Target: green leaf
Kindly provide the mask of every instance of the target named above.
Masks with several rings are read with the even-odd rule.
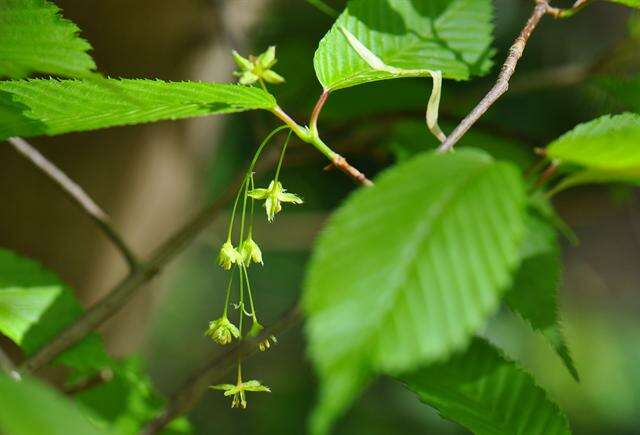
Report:
[[[21,382],[16,382],[0,374],[0,433],[14,435],[34,435],[38,434],[59,435],[81,434],[86,435],[104,435],[112,432],[101,430],[91,423],[91,417],[87,411],[81,408],[49,387],[31,378],[24,378]]]
[[[57,334],[82,314],[83,310],[70,289],[54,274],[44,269],[34,261],[17,256],[9,251],[0,248],[0,332],[20,346],[27,356],[32,355]],[[108,364],[109,360],[101,340],[95,333],[58,356],[57,362],[82,371],[88,371]]]
[[[511,309],[518,314],[536,331],[541,333],[560,357],[574,380],[579,381],[579,376],[562,331],[558,311],[557,290],[560,277],[560,250],[555,229],[548,223],[532,211],[527,215],[527,231],[522,250],[523,259],[520,268],[516,274],[512,288],[506,295],[506,302]]]
[[[443,78],[465,79],[488,72],[491,65],[492,19],[492,5],[490,0],[350,0],[345,10],[328,33],[320,42],[314,58],[314,66],[319,80],[325,89],[334,90],[369,82],[399,77],[432,75],[429,71],[442,71]],[[405,71],[392,71],[376,68],[354,49],[354,44],[347,41],[350,34],[387,66]]]
[[[587,123],[578,126],[549,145],[547,149],[548,157],[563,164],[576,165],[581,169],[562,180],[552,191],[556,192],[575,185],[590,183],[602,183],[614,181],[624,181],[637,182],[640,178],[640,115],[626,113],[619,115],[607,115]]]
[[[55,135],[64,133],[163,120],[172,120],[214,114],[232,113],[255,109],[272,109],[276,105],[275,100],[269,93],[257,88],[226,84],[190,82],[167,82],[156,80],[133,80],[102,79],[98,80],[31,80],[0,82],[0,140],[13,136]]]
[[[310,354],[321,380],[320,402],[313,419],[314,433],[325,433],[331,423],[352,401],[371,375],[379,372],[397,374],[427,363],[445,359],[453,352],[463,349],[471,338],[498,306],[502,295],[511,286],[513,273],[521,258],[519,250],[524,232],[525,193],[522,180],[514,166],[508,163],[497,162],[483,152],[467,149],[446,155],[426,153],[383,173],[372,188],[359,191],[349,199],[333,217],[317,243],[306,278],[303,306],[308,318],[306,329]]]
[[[629,7],[636,8],[640,8],[640,0],[608,0],[608,1],[621,4]]]
[[[95,64],[87,52],[91,47],[86,41],[78,36],[79,29],[71,22],[61,17],[57,6],[46,0],[1,0],[0,5],[0,77],[20,78],[28,76],[32,72],[50,73],[68,76],[85,76],[95,69]]]
[[[614,99],[614,101],[626,109],[635,112],[640,112],[640,75],[637,75],[629,77],[609,76],[601,76],[594,79],[594,83],[607,94]]]
[[[78,402],[95,414],[95,423],[106,428],[110,427],[122,434],[132,434],[139,433],[141,429],[164,409],[165,401],[154,389],[150,380],[144,371],[141,361],[137,358],[130,358],[124,361],[112,364],[113,377],[110,381],[79,393],[75,397]],[[191,433],[188,421],[184,418],[174,420],[161,434],[186,434]]]
[[[453,357],[450,361],[418,370],[401,378],[411,390],[417,393],[422,401],[436,408],[443,418],[459,423],[477,435],[562,435],[571,433],[567,418],[558,407],[535,382],[531,376],[514,363],[505,358],[503,354],[483,339],[475,338],[466,352]]]

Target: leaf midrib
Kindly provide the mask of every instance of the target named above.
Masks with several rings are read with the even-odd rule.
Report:
[[[450,209],[460,196],[456,194],[461,190],[466,187],[475,179],[496,165],[496,161],[490,161],[485,163],[471,174],[462,182],[448,188],[442,199],[438,202],[439,212],[437,212],[431,221],[425,219],[418,227],[414,235],[410,240],[415,240],[407,250],[407,260],[403,262],[401,273],[402,278],[394,289],[389,291],[392,293],[391,302],[386,306],[390,308],[381,314],[380,318],[386,320],[394,310],[401,290],[406,284],[409,276],[408,271],[416,263],[411,259],[415,259],[417,253],[421,246],[429,237],[434,232],[428,230],[435,228],[446,214],[446,211]],[[368,338],[363,342],[368,343],[375,343],[374,337],[380,332],[376,331],[372,331]]]

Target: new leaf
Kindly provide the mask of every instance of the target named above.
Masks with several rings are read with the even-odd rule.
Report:
[[[492,5],[490,0],[351,0],[330,31],[320,42],[314,58],[314,65],[318,79],[325,89],[334,90],[374,81],[406,76],[375,69],[355,50],[346,35],[352,35],[385,64],[391,67],[414,71],[414,76],[429,76],[428,70],[441,71],[444,78],[465,79],[488,72],[491,65],[492,19]],[[350,33],[345,34],[342,28]]]

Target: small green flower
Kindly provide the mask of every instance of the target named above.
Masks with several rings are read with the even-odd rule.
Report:
[[[215,321],[211,321],[205,335],[209,336],[216,342],[221,345],[229,344],[234,338],[240,338],[240,332],[236,326],[228,320],[227,316],[223,316]]]
[[[209,387],[213,389],[224,391],[224,397],[233,396],[231,408],[238,408],[240,407],[244,409],[247,407],[246,397],[245,392],[271,392],[270,388],[261,384],[258,380],[252,380],[251,381],[243,382],[239,381],[237,385],[229,384],[223,384]]]
[[[251,55],[248,59],[241,56],[234,50],[232,53],[234,59],[240,70],[233,72],[235,76],[239,77],[239,83],[243,85],[251,85],[257,82],[261,79],[272,84],[279,84],[285,82],[284,78],[270,69],[278,62],[275,55],[275,46],[271,46],[263,53],[256,57]]]
[[[250,235],[241,245],[240,251],[242,258],[243,264],[247,267],[249,266],[251,261],[264,265],[262,257],[262,253],[259,247]]]
[[[270,348],[272,344],[277,344],[277,339],[274,335],[270,335],[258,344],[259,350],[264,352]],[[253,324],[247,335],[248,338],[252,338],[256,337],[261,333],[264,328],[258,321],[254,320]]]
[[[220,266],[227,270],[231,269],[233,264],[241,264],[242,257],[236,248],[232,244],[230,240],[227,240],[222,246],[218,258],[218,262]]]
[[[266,189],[262,188],[253,189],[247,193],[252,198],[258,200],[265,199],[265,205],[268,221],[272,222],[276,214],[281,211],[282,208],[281,203],[286,203],[301,204],[304,202],[301,198],[294,194],[286,192],[281,183],[277,181],[273,180]]]

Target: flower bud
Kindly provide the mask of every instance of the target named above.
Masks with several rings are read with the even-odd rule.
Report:
[[[231,53],[240,70],[235,71],[234,75],[239,78],[239,83],[243,85],[252,85],[261,80],[273,84],[278,84],[282,83],[286,80],[271,69],[277,62],[275,50],[275,46],[271,46],[263,53],[256,57],[251,55],[248,59],[239,55],[235,50]]]

